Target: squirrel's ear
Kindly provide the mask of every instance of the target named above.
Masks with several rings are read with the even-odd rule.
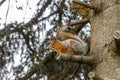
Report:
[[[58,31],[62,31],[62,26],[64,25],[60,25],[58,29]]]
[[[56,39],[52,34],[51,36],[51,40],[56,40]]]
[[[54,38],[53,33],[51,36],[51,40]]]

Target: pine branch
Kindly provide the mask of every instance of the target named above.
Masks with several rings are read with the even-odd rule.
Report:
[[[56,14],[57,12],[58,14],[58,10],[52,13],[46,17],[43,17],[43,18],[39,20],[39,22],[44,20]]]
[[[52,1],[53,0],[47,0],[45,4],[44,4],[40,10],[36,15],[34,18],[33,18],[27,23],[23,25],[18,25],[20,24],[16,25],[21,27],[16,27],[13,29],[12,30],[8,29],[7,28],[7,27],[1,30],[0,31],[0,39],[4,37],[4,35],[5,37],[7,32],[8,35],[15,32],[21,32],[21,30],[29,28],[43,20],[46,19],[46,18],[51,16],[55,14],[56,12],[51,14],[51,15],[48,16],[40,20],[38,20],[42,15],[43,13]],[[3,1],[4,1],[5,0],[3,0]],[[1,0],[1,2],[2,2],[2,1]],[[6,24],[6,26],[7,26],[7,25]]]
[[[42,65],[41,64],[37,64],[33,66],[32,66],[30,70],[28,71],[26,75],[20,78],[17,79],[19,80],[27,80],[33,75],[37,72],[41,70],[42,69]]]
[[[95,62],[96,62],[92,56],[86,56],[74,55],[62,54],[58,56],[57,59],[58,60],[68,61],[73,62],[80,63],[91,64],[95,64]]]

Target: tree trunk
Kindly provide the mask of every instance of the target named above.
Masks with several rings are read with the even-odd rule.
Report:
[[[94,14],[94,16],[90,18],[91,28],[91,50],[90,48],[91,55],[96,57],[98,61],[97,65],[95,65],[92,69],[93,72],[101,77],[105,80],[120,80],[120,53],[116,53],[116,48],[114,39],[112,35],[113,31],[118,30],[120,30],[120,1],[118,0],[92,0],[92,4],[95,6],[101,7],[102,11],[98,13]]]

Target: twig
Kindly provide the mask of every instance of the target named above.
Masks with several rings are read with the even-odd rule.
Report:
[[[37,51],[33,50],[30,44],[29,34],[28,36],[28,34],[24,34],[24,32],[21,32],[21,33],[25,40],[25,42],[27,46],[30,50],[31,52],[32,50],[32,54],[33,53]]]
[[[5,25],[6,27],[6,23],[9,10],[10,4],[10,0],[9,0],[8,5],[6,16],[5,21]]]
[[[52,13],[46,17],[42,18],[43,19],[38,20],[39,22],[48,18],[57,13],[58,13],[58,10]]]

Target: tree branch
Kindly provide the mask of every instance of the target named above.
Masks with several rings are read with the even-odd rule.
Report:
[[[97,8],[87,3],[77,0],[73,0],[73,3],[75,3],[86,7],[94,10]]]
[[[2,0],[0,3],[0,7],[5,1],[7,0]]]
[[[114,39],[118,41],[120,41],[120,30],[115,30],[112,35],[113,35]]]
[[[115,42],[117,50],[118,51],[120,52],[120,30],[115,30],[112,35],[115,40]]]
[[[57,59],[60,60],[68,61],[72,62],[81,63],[90,64],[94,64],[95,62],[94,58],[91,56],[86,56],[74,55],[62,54],[58,56]]]
[[[40,8],[39,14],[38,14],[35,16],[39,18],[40,17],[40,15],[41,17],[44,11],[45,11],[49,4],[51,4],[52,0],[47,0],[45,4],[44,3],[41,9]]]
[[[71,26],[74,25],[76,27],[70,30],[71,33],[73,33],[73,34],[78,34],[80,30],[84,27],[85,24],[87,24],[89,21],[86,20],[86,22],[85,19],[82,20],[80,21],[77,21],[77,22],[72,22],[70,23]],[[85,21],[85,22],[84,22]]]
[[[90,19],[87,18],[74,22],[69,23],[70,26],[78,25],[79,24],[88,23],[90,21],[88,20]]]
[[[91,80],[105,80],[102,78],[98,75],[93,72],[89,72],[88,75],[88,76],[90,79]]]
[[[59,13],[58,11],[59,15],[58,13],[59,17],[59,19],[58,22],[60,26],[62,23],[62,15],[64,11],[63,10],[63,9],[65,5],[65,1],[67,0],[61,0],[60,6],[58,8]]]

